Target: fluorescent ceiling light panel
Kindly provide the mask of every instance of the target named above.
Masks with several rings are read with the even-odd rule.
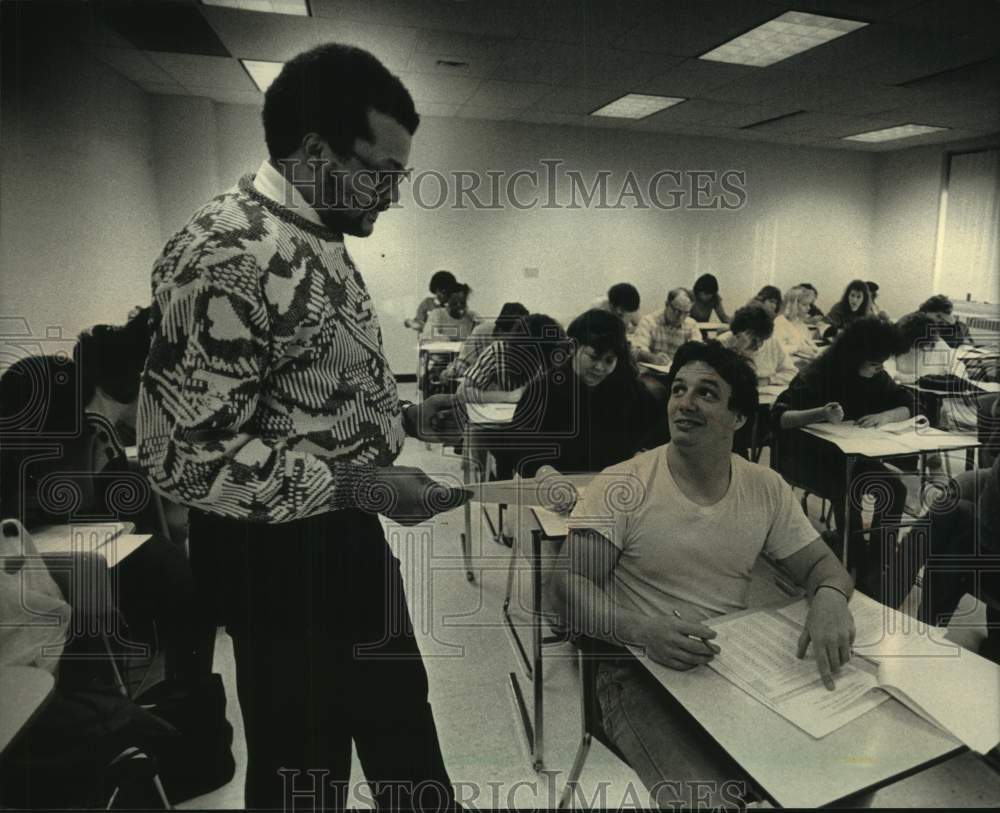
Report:
[[[254,82],[262,93],[266,91],[268,87],[280,73],[284,63],[278,62],[260,61],[241,59],[242,63]]]
[[[202,0],[203,5],[231,8],[245,11],[303,16],[309,16],[307,0]]]
[[[637,94],[628,94],[594,111],[589,115],[596,116],[633,119],[641,119],[687,100],[683,98]]]
[[[861,133],[845,137],[843,140],[849,140],[865,142],[881,142],[901,139],[924,134],[948,130],[950,128],[913,124],[907,124]]]
[[[702,55],[700,59],[736,64],[765,67],[833,40],[869,24],[868,23],[848,20],[795,11],[789,11]]]

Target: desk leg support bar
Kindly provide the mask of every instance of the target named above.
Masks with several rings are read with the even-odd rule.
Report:
[[[467,581],[474,582],[474,576],[471,558],[471,504],[467,499],[463,506],[463,512],[464,530],[461,534],[461,546]],[[471,435],[468,431],[464,433],[462,455],[462,469],[463,483],[467,485],[471,482],[471,456],[469,450]]]
[[[509,681],[532,759],[532,766],[535,771],[541,770],[543,763],[543,721],[544,717],[543,696],[541,586],[541,532],[533,529],[531,536],[531,579],[532,583],[531,656],[530,663],[510,616],[509,611],[510,592],[512,588],[515,551],[512,551],[511,566],[508,575],[508,593],[503,606],[503,617],[509,633],[513,639],[515,651],[533,684],[533,713],[529,714],[516,674],[509,673]]]

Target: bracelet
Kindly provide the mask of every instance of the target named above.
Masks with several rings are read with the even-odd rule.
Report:
[[[847,594],[842,590],[834,585],[826,584],[821,584],[814,591],[813,596],[814,598],[819,589],[825,588],[832,589],[839,593],[849,602],[849,598]]]

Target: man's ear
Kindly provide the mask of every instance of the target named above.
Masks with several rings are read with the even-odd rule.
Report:
[[[342,162],[341,157],[336,154],[324,138],[315,132],[308,132],[303,137],[301,145],[301,149],[309,161],[315,161],[328,160],[334,169],[339,169]]]
[[[733,430],[738,430],[744,426],[747,421],[747,416],[737,413],[735,426]]]

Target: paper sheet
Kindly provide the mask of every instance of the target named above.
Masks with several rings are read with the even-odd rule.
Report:
[[[472,425],[511,423],[518,404],[506,403],[494,403],[480,404],[466,403],[466,409],[469,421]]]
[[[577,502],[583,490],[596,475],[590,474],[549,475],[541,480],[531,479],[492,481],[468,484],[463,487],[472,492],[471,499],[480,503],[531,506],[547,508],[557,503],[564,501],[566,497],[574,497]]]
[[[30,533],[39,554],[63,553],[75,551],[95,551],[106,545],[109,541],[123,534],[131,533],[135,527],[131,522],[94,522],[44,526],[31,531]]]
[[[829,692],[822,683],[816,663],[810,652],[801,660],[795,656],[801,628],[776,611],[760,611],[713,624],[719,635],[714,641],[722,650],[709,665],[717,672],[816,739],[840,728],[888,699],[888,695],[878,689],[874,669],[860,664],[847,664],[835,677],[835,689]]]

